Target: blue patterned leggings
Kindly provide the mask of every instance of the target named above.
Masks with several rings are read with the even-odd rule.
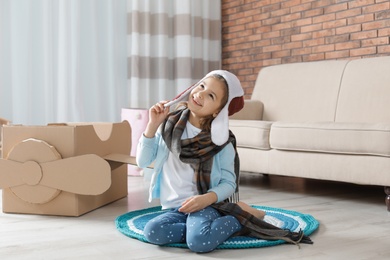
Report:
[[[198,253],[211,251],[226,240],[233,234],[241,229],[241,225],[235,217],[227,215],[228,216],[222,216],[218,211],[211,207],[207,207],[200,211],[188,214],[182,213],[175,209],[162,214],[154,218],[147,223],[144,229],[144,237],[151,243],[161,245],[172,243],[181,243],[186,242],[190,250]]]

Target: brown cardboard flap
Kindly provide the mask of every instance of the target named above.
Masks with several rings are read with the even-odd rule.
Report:
[[[111,153],[113,154],[110,154],[103,156],[104,159],[108,161],[116,162],[133,165],[137,166],[136,159],[134,156],[132,156],[121,154]],[[148,166],[148,168],[152,168],[154,167],[154,163],[152,163],[152,164]]]
[[[123,154],[112,153],[104,156],[103,155],[103,159],[110,161],[117,162],[127,164],[136,165],[136,158],[132,156]]]

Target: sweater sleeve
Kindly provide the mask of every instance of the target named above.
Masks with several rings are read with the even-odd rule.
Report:
[[[142,134],[137,147],[136,160],[138,167],[142,168],[146,168],[147,167],[156,159],[158,147],[158,141],[159,139],[157,135],[152,138],[148,138],[146,137]]]
[[[212,170],[211,179],[211,188],[208,190],[216,193],[218,198],[217,202],[223,201],[231,196],[235,192],[236,188],[236,178],[234,170],[234,165],[235,151],[232,144],[229,144],[222,150],[217,154],[217,158],[214,159]]]

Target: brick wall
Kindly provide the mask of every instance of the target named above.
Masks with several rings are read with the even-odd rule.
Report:
[[[390,55],[390,1],[378,0],[360,0],[354,1],[336,0],[222,0],[222,67],[236,74],[240,79],[245,90],[246,98],[250,97],[259,70],[263,67],[277,64],[336,59],[353,59],[374,56]]]

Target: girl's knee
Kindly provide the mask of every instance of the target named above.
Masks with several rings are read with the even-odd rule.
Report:
[[[158,232],[157,227],[158,229],[158,225],[156,222],[150,221],[148,222],[147,222],[144,228],[144,236],[147,241],[154,244],[160,244],[159,241],[158,234],[161,232]]]

